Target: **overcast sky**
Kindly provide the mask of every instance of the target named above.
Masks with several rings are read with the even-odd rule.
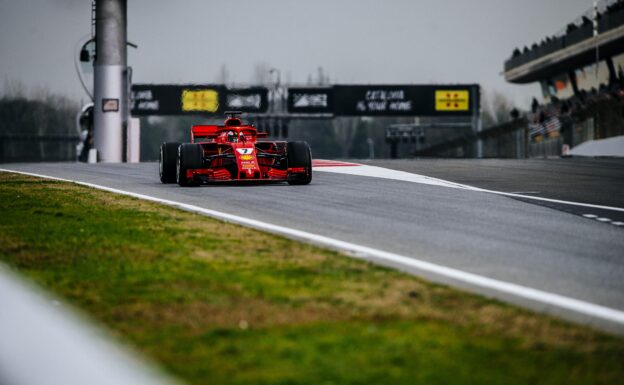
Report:
[[[527,107],[531,97],[539,95],[538,85],[520,86],[506,83],[501,74],[504,60],[509,57],[514,47],[528,45],[558,31],[592,6],[591,0],[296,0],[128,0],[128,39],[140,46],[129,53],[129,63],[134,69],[134,81],[138,83],[210,83],[218,80],[220,66],[227,66],[231,79],[242,83],[251,81],[256,63],[265,63],[282,71],[282,78],[303,84],[321,66],[328,72],[332,83],[479,83],[487,91],[500,90],[522,107]],[[78,82],[72,56],[77,42],[90,33],[90,0],[0,0],[0,87],[5,88],[8,82],[20,82],[28,88],[42,87],[78,100],[88,99]]]

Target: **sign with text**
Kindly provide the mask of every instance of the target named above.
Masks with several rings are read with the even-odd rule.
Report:
[[[478,85],[439,86],[428,85],[338,85],[334,87],[335,104],[334,109],[334,114],[340,116],[427,116],[450,115],[469,115],[473,113],[473,108],[479,104],[471,103],[471,95],[475,95],[473,100],[478,102]]]
[[[312,113],[327,114],[333,112],[333,88],[319,88],[311,87],[309,88],[288,88],[288,96],[287,105],[289,113]]]
[[[227,89],[226,100],[226,110],[232,110],[245,112],[262,113],[266,112],[268,108],[268,89],[263,87],[251,87],[253,88],[233,89]]]
[[[222,113],[226,91],[225,86],[215,85],[178,85],[134,84],[131,91],[131,112],[132,116],[165,115],[204,114],[209,115]]]
[[[478,113],[479,107],[479,86],[475,84],[466,85],[337,85],[329,87],[296,87],[288,88],[287,109],[289,114],[315,114],[341,116],[466,116]],[[264,87],[256,87],[229,89],[222,85],[174,85],[136,84],[131,88],[131,112],[133,116],[198,114],[207,115],[219,115],[228,110],[235,110],[252,113],[266,113],[269,108],[268,90]]]

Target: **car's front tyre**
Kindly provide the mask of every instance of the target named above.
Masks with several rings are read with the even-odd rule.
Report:
[[[302,168],[306,171],[302,173],[294,173],[288,176],[288,183],[291,185],[306,185],[310,183],[312,179],[312,158],[310,146],[304,141],[287,142],[287,152],[288,168]]]
[[[195,186],[199,184],[193,180],[189,180],[187,176],[187,171],[190,169],[202,168],[203,156],[203,151],[201,145],[197,144],[185,143],[178,146],[178,149],[176,171],[176,182],[181,186]]]

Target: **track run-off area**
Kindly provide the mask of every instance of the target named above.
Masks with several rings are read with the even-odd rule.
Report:
[[[187,188],[159,183],[157,163],[123,164],[54,163],[1,165],[0,169],[68,180],[94,187],[158,202],[342,251],[349,255],[407,271],[423,277],[608,330],[624,335],[624,227],[618,224],[624,215],[624,207],[608,193],[603,200],[601,191],[591,192],[596,186],[580,183],[577,191],[569,194],[546,191],[536,192],[519,177],[507,186],[502,176],[495,184],[496,172],[475,162],[473,167],[452,167],[455,173],[444,173],[444,160],[432,167],[425,162],[419,171],[419,160],[399,163],[380,162],[363,165],[346,162],[316,161],[312,184],[305,186],[290,186],[286,184],[242,185],[218,185]],[[540,180],[540,166],[531,171],[531,167],[522,170],[527,180]],[[617,181],[622,163],[616,162],[614,171],[606,172]],[[579,201],[564,198],[584,198],[583,193],[593,198]],[[568,189],[566,182],[560,182],[561,191]],[[557,186],[557,176],[549,179]],[[571,169],[578,170],[580,166],[572,164]],[[599,221],[595,218],[606,218],[610,221]]]

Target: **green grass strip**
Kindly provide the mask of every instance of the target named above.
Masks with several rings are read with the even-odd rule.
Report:
[[[0,172],[0,259],[37,283],[54,292],[112,330],[115,335],[161,364],[166,370],[191,384],[617,384],[624,379],[624,339],[473,295],[311,246],[172,208],[71,184]]]

